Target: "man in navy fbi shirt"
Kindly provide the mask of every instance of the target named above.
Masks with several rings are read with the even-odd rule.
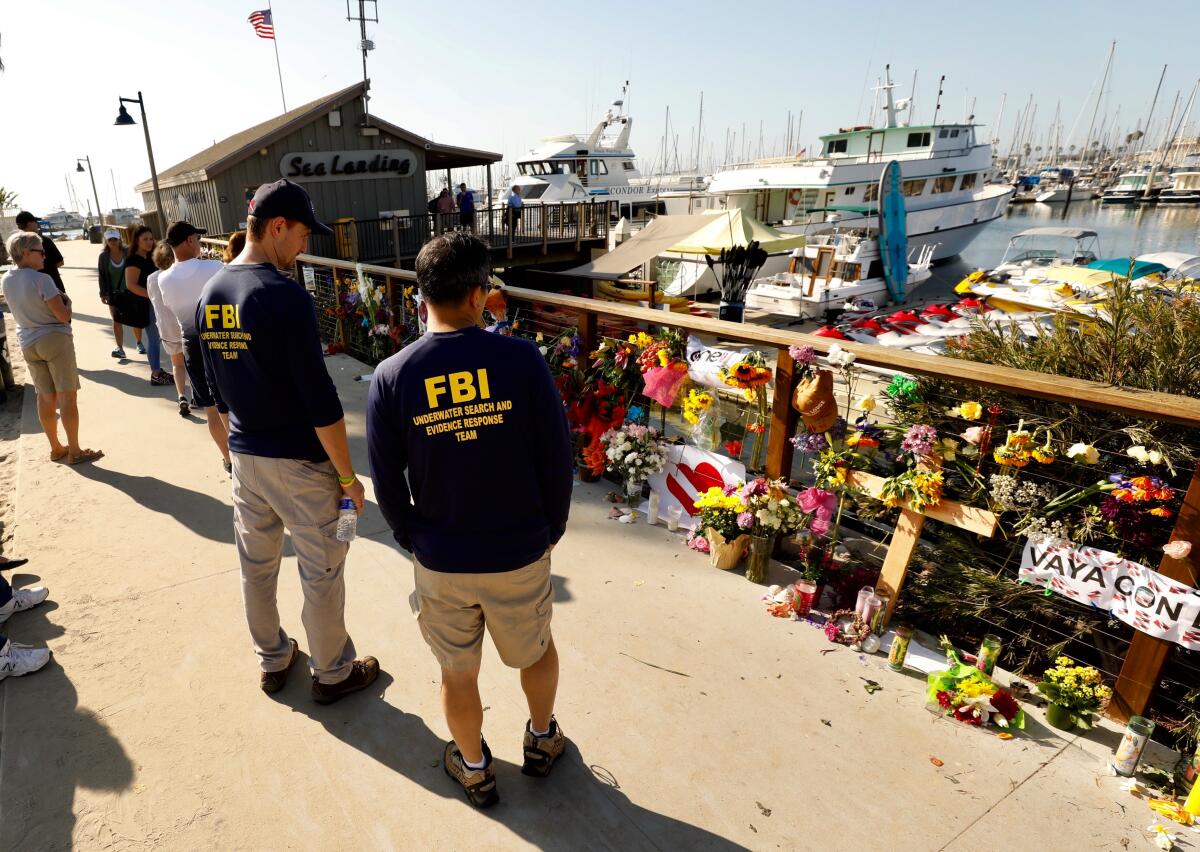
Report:
[[[335,538],[340,498],[349,497],[361,514],[365,492],[351,465],[342,406],[323,360],[313,300],[301,286],[281,274],[306,247],[309,233],[333,233],[317,220],[309,196],[300,185],[282,180],[259,187],[250,204],[244,252],[205,284],[195,314],[205,372],[218,410],[229,417],[229,443],[233,472],[234,532],[240,561],[246,617],[261,669],[260,687],[267,693],[279,692],[299,654],[298,644],[281,629],[276,594],[285,527],[290,533],[304,590],[303,621],[308,639],[314,700],[325,705],[370,685],[379,675],[375,657],[358,658],[344,622],[344,567],[349,544]]]
[[[572,489],[572,457],[569,433],[561,400],[544,359],[530,342],[487,332],[479,327],[489,289],[490,259],[485,244],[462,231],[436,237],[422,249],[415,264],[420,291],[429,311],[428,333],[381,364],[374,373],[367,409],[368,444],[377,501],[399,544],[413,553],[416,609],[421,632],[441,666],[443,707],[453,739],[446,746],[442,763],[447,774],[461,784],[473,805],[484,808],[498,800],[490,752],[481,735],[483,712],[477,685],[485,626],[506,666],[519,669],[530,712],[523,739],[525,774],[543,778],[564,750],[565,739],[552,714],[558,679],[558,659],[550,631],[552,600],[549,554],[566,529]]]

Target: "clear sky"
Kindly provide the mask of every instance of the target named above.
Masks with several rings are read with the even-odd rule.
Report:
[[[378,46],[369,59],[374,114],[436,140],[518,156],[545,136],[588,130],[629,79],[634,147],[645,170],[660,154],[666,107],[670,106],[679,160],[689,161],[701,90],[704,94],[704,156],[722,160],[729,133],[738,133],[735,153],[741,156],[743,123],[752,153],[757,153],[761,120],[764,154],[781,153],[789,115],[804,112],[797,148],[812,145],[817,135],[865,120],[874,81],[890,61],[900,98],[908,95],[917,68],[916,120],[931,120],[939,75],[946,75],[942,119],[961,120],[973,100],[977,122],[994,125],[1004,92],[1009,96],[1000,131],[1002,152],[1009,147],[1018,111],[1033,94],[1043,143],[1059,100],[1065,136],[1075,124],[1075,144],[1083,141],[1110,41],[1118,40],[1107,111],[1124,133],[1145,117],[1163,62],[1170,64],[1152,126],[1160,135],[1177,90],[1185,100],[1199,72],[1200,0],[1160,0],[1140,7],[1126,0],[967,2],[858,0],[852,3],[718,3],[711,0],[585,3],[462,0],[418,3],[381,0],[367,34]],[[122,0],[5,0],[0,23],[0,84],[6,116],[0,139],[0,185],[20,194],[20,204],[42,215],[69,202],[64,175],[72,179],[82,210],[92,191],[86,176],[75,172],[75,157],[91,156],[102,207],[120,206],[142,205],[132,186],[150,176],[141,127],[114,127],[118,95],[145,94],[155,155],[160,170],[282,110],[271,42],[257,38],[246,18],[266,0]],[[274,13],[288,105],[295,107],[361,79],[358,25],[346,21],[346,0],[275,0]],[[1190,124],[1200,126],[1200,103]]]

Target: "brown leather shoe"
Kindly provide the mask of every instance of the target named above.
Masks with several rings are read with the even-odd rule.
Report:
[[[272,672],[262,672],[260,682],[261,690],[268,694],[278,693],[286,684],[290,670],[299,658],[299,650],[297,640],[289,639],[291,650],[291,655],[286,667],[280,670]]]
[[[379,665],[376,658],[368,656],[353,662],[350,674],[340,682],[329,684],[321,684],[314,675],[312,686],[312,697],[315,702],[325,705],[333,703],[345,696],[368,687],[377,679],[379,672]]]
[[[499,801],[491,752],[485,741],[481,739],[481,747],[486,763],[483,769],[473,769],[467,766],[461,752],[453,740],[448,741],[444,751],[443,767],[446,774],[462,786],[469,802],[475,807],[481,809],[489,807]]]
[[[547,735],[540,738],[533,733],[531,721],[527,722],[523,742],[524,756],[522,774],[533,777],[547,777],[554,763],[565,751],[566,739],[553,716]]]

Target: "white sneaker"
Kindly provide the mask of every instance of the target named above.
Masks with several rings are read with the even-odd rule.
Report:
[[[40,586],[28,589],[13,589],[11,601],[0,607],[0,624],[4,623],[13,613],[28,610],[44,602],[48,596],[48,589]]]
[[[32,647],[15,643],[10,640],[6,642],[0,650],[0,680],[9,677],[18,677],[38,670],[47,664],[52,656],[49,649]]]

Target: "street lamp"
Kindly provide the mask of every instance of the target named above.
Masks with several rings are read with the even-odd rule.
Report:
[[[91,180],[96,207],[96,212],[99,224],[103,226],[103,216],[99,201],[89,156],[85,156],[85,158],[77,158],[77,167],[76,171],[81,173],[85,171],[82,164],[83,162],[87,163],[87,171]]]
[[[137,98],[132,99],[119,96],[119,113],[114,123],[117,126],[129,126],[137,124],[135,119],[129,114],[124,105],[126,103],[137,103],[140,109],[152,179],[156,208],[160,230],[165,229],[166,222],[165,218],[166,212],[161,199],[159,184],[154,159],[142,94],[139,90]]]

